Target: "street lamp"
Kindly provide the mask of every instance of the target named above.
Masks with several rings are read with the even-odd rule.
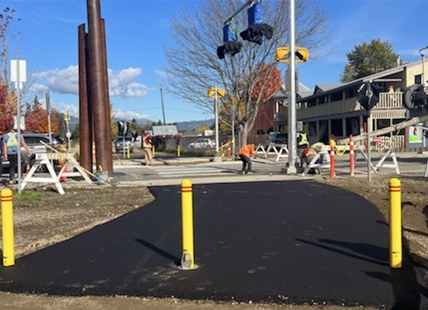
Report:
[[[208,91],[208,96],[210,97],[214,97],[215,99],[214,103],[215,119],[215,130],[216,156],[218,156],[219,150],[219,133],[218,114],[218,100],[219,96],[221,98],[225,96],[225,90],[223,89],[217,88],[217,86],[214,88],[210,88]]]
[[[425,47],[424,47],[419,50],[419,54],[421,55],[422,59],[422,77],[421,75],[423,90],[425,93],[426,88],[425,73],[425,55],[423,54],[422,53],[423,50],[428,49],[428,46],[427,46]],[[423,142],[422,145],[424,149],[426,146],[426,139],[424,136],[422,139]]]
[[[425,67],[424,69],[425,65],[424,63],[425,61],[425,55],[423,54],[422,53],[423,50],[428,49],[428,46],[424,47],[419,50],[419,54],[421,55],[422,59],[422,84],[425,90]]]

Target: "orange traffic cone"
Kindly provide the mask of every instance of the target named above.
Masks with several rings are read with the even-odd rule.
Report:
[[[62,166],[61,170],[63,167],[63,172],[60,178],[61,183],[62,182],[67,180],[67,175],[66,177],[67,170],[67,166],[65,162],[60,166]]]

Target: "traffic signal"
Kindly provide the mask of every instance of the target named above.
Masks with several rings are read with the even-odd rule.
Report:
[[[287,58],[287,62],[288,62],[289,52],[289,47],[287,46],[285,47],[280,47],[276,49],[276,58],[278,62],[284,62]]]
[[[273,27],[267,24],[263,23],[261,4],[262,3],[258,2],[253,5],[247,10],[248,14],[248,28],[242,32],[240,34],[243,40],[245,40],[261,45],[263,41],[263,37],[266,37],[267,39],[271,39],[273,35]]]
[[[129,126],[130,125],[129,122],[121,121],[117,121],[118,129],[118,135],[121,136],[126,136],[128,132]]]
[[[296,61],[299,62],[305,62],[307,61],[309,57],[309,53],[308,49],[300,47],[297,47],[295,53],[297,58]]]
[[[217,55],[220,59],[224,59],[225,55],[229,55],[233,56],[238,53],[239,53],[242,47],[242,42],[237,41],[237,32],[236,25],[234,24],[226,24],[223,28],[223,39],[224,45],[218,47],[217,50]]]
[[[358,95],[357,97],[358,101],[361,105],[367,111],[369,111],[378,103],[379,99],[379,92],[376,88],[372,86],[371,82],[364,82],[357,91]]]
[[[290,51],[288,46],[284,46],[286,47],[280,47],[276,49],[276,57],[278,62],[279,62],[289,63],[289,53]],[[301,47],[296,47],[295,50],[296,62],[305,62],[307,61],[309,57],[309,53],[308,49]]]
[[[210,97],[214,97],[216,94],[217,92],[217,96],[222,98],[223,97],[225,96],[225,90],[220,88],[210,88],[208,91],[207,95]]]

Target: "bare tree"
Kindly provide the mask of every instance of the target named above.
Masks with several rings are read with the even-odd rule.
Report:
[[[170,23],[171,32],[174,39],[173,43],[165,46],[166,64],[166,78],[162,83],[166,90],[181,99],[195,104],[204,110],[213,112],[213,99],[207,97],[208,89],[217,86],[226,90],[226,96],[221,101],[221,105],[232,101],[237,102],[236,116],[242,144],[247,143],[247,136],[254,124],[260,102],[261,96],[254,97],[253,92],[261,65],[273,68],[276,63],[275,51],[277,47],[288,45],[289,30],[288,2],[279,0],[266,1],[262,2],[263,12],[263,22],[273,27],[273,37],[269,40],[264,37],[262,45],[241,40],[243,44],[242,50],[234,56],[226,55],[224,59],[220,60],[217,55],[217,48],[223,44],[223,27],[225,21],[242,7],[242,2],[230,0],[221,1],[215,0],[208,0],[200,3],[199,7],[193,10],[182,9],[173,16]],[[295,10],[296,22],[296,45],[305,47],[311,50],[320,50],[327,44],[326,31],[327,18],[316,0],[302,0],[296,2]],[[239,33],[248,28],[248,18],[246,9],[234,17],[233,21],[237,26]]]
[[[17,23],[20,22],[20,18],[15,16],[16,12],[13,8],[7,7],[0,14],[0,40],[1,44],[0,57],[0,117],[2,121],[0,125],[0,130],[6,130],[9,125],[13,124],[13,117],[17,112],[17,96],[19,95],[21,100],[27,94],[31,84],[32,79],[31,74],[27,76],[27,82],[22,84],[23,88],[17,91],[11,80],[11,68],[10,64],[12,59],[19,59],[22,40],[20,31],[18,31]]]

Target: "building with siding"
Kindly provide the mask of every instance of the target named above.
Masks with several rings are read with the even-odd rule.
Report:
[[[296,97],[296,120],[302,122],[311,142],[321,141],[327,143],[332,133],[337,139],[346,138],[350,135],[356,136],[364,132],[368,129],[372,132],[401,122],[418,114],[427,113],[425,108],[421,111],[408,111],[403,104],[403,90],[408,86],[421,83],[423,72],[421,64],[425,64],[425,73],[428,67],[422,60],[403,65],[343,84],[333,85],[318,84],[312,92],[298,91]],[[359,87],[366,82],[372,82],[372,86],[377,88],[379,92],[379,102],[370,112],[369,118],[368,113],[359,103],[357,97]],[[271,104],[278,108],[274,114],[274,126],[278,131],[287,132],[287,104],[278,104],[285,102],[284,95],[271,98]],[[406,132],[404,128],[396,132],[388,133],[376,139],[379,145],[395,148],[402,148],[406,146]],[[394,88],[390,92],[390,86]]]

